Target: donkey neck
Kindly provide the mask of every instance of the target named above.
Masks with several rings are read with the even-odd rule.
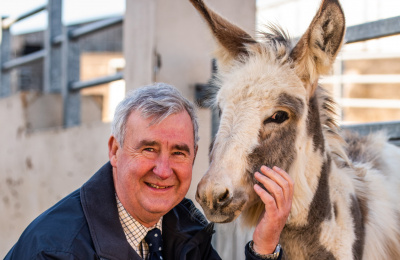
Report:
[[[312,97],[309,102],[307,121],[307,126],[304,135],[297,141],[306,145],[298,145],[302,148],[298,152],[297,158],[291,168],[292,176],[296,183],[291,214],[288,223],[303,226],[318,220],[313,218],[324,218],[331,214],[332,207],[330,202],[329,191],[329,177],[331,170],[332,160],[326,148],[327,147],[323,133],[320,117],[317,97]]]

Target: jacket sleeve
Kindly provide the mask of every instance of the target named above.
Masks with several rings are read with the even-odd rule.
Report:
[[[263,259],[253,254],[252,251],[251,251],[249,246],[250,242],[248,242],[245,247],[245,252],[246,260],[263,260]],[[281,247],[280,253],[278,259],[279,260],[283,259],[282,258],[283,253],[283,249]]]
[[[213,260],[221,260],[221,257],[219,255],[212,246],[211,246],[209,251],[206,257],[202,259]]]

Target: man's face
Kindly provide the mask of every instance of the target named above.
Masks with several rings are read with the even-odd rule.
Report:
[[[150,125],[151,119],[143,119],[139,111],[133,111],[128,118],[126,126],[126,133],[123,148],[112,135],[109,141],[109,153],[110,161],[113,167],[113,174],[115,189],[120,200],[129,213],[137,220],[147,227],[155,224],[159,218],[168,212],[182,200],[188,191],[191,181],[193,164],[195,156],[193,126],[189,115],[186,111],[171,115],[159,123]]]

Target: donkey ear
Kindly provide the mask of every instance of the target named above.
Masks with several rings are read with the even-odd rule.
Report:
[[[209,26],[220,47],[216,54],[219,60],[224,64],[229,64],[232,59],[235,59],[241,55],[247,55],[246,44],[253,44],[257,42],[248,34],[243,30],[237,26],[231,23],[224,18],[219,15],[212,10],[201,0],[189,0],[193,5],[203,17],[205,19]]]
[[[308,29],[291,52],[291,58],[294,60],[297,73],[306,85],[310,87],[309,92],[311,96],[317,86],[316,82],[321,74],[326,74],[329,72],[342,44],[345,32],[345,20],[343,12],[338,0],[323,0],[319,9]]]

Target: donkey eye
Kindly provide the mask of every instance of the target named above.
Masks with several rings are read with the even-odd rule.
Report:
[[[280,124],[289,119],[289,116],[287,112],[283,111],[277,111],[270,117],[265,120],[264,121],[263,123],[264,125],[268,123],[275,123]]]

